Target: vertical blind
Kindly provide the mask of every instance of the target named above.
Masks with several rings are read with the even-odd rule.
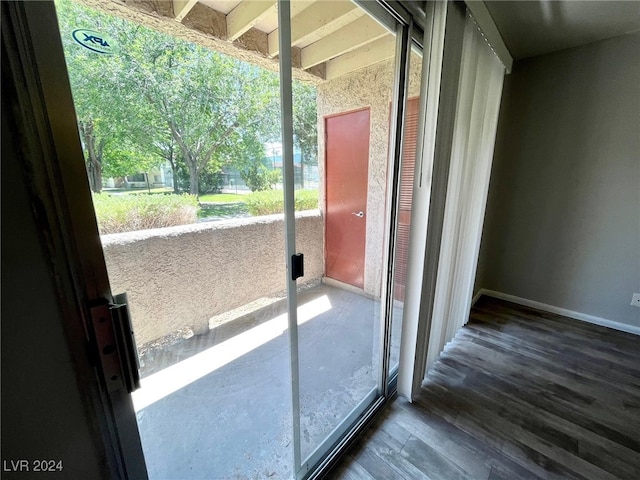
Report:
[[[504,67],[477,26],[472,16],[467,13],[464,35],[460,78],[443,229],[443,243],[441,248],[427,354],[427,370],[431,367],[445,346],[468,319],[475,276],[491,168],[504,73]]]

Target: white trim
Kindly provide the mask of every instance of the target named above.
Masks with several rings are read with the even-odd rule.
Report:
[[[283,173],[285,236],[285,252],[287,292],[288,333],[290,361],[291,401],[293,452],[293,470],[297,478],[302,469],[301,460],[300,399],[300,385],[297,286],[296,279],[292,277],[292,259],[296,252],[296,230],[294,198],[293,139],[292,61],[291,56],[291,26],[290,5],[288,1],[276,0],[279,32],[279,68],[281,119],[281,130]]]
[[[503,40],[501,35],[491,15],[484,2],[479,0],[464,0],[467,7],[473,16],[479,28],[494,52],[498,57],[504,66],[507,73],[511,73],[513,63],[513,59]]]
[[[486,295],[491,297],[508,301],[529,307],[568,317],[574,319],[597,325],[606,327],[631,334],[640,335],[640,327],[626,324],[579,312],[574,311],[559,307],[512,295],[482,288],[474,298],[473,304],[481,295]]]

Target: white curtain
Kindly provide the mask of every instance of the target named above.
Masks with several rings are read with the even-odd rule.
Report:
[[[441,247],[432,318],[427,351],[427,371],[434,363],[445,346],[467,321],[470,310],[493,154],[496,130],[505,69],[479,30],[471,16],[467,14],[464,36],[460,78],[443,230],[443,242]]]

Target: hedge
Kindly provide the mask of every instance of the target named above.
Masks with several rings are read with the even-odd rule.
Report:
[[[250,213],[255,216],[275,214],[284,212],[284,206],[283,191],[279,190],[268,190],[266,191],[254,192],[243,197],[243,201],[245,202]],[[297,211],[318,209],[318,190],[299,190],[295,192],[295,210]]]
[[[105,193],[92,195],[99,228],[101,234],[108,234],[196,223],[197,219],[198,203],[196,197],[191,195],[160,194],[146,195],[116,195],[112,196]]]

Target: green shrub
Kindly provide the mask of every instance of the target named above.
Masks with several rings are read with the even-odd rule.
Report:
[[[195,196],[188,195],[162,194],[148,195],[144,194],[136,195],[123,195],[111,196],[105,193],[92,195],[99,228],[101,234],[107,234],[189,224],[197,222],[198,203]]]
[[[268,190],[266,191],[254,192],[244,196],[244,200],[251,215],[256,216],[275,214],[284,212],[284,205],[283,192],[279,190]],[[295,192],[295,211],[318,209],[318,190],[299,190]]]
[[[317,209],[319,200],[318,194],[318,190],[299,190],[295,192],[295,210],[298,211],[310,210]]]

